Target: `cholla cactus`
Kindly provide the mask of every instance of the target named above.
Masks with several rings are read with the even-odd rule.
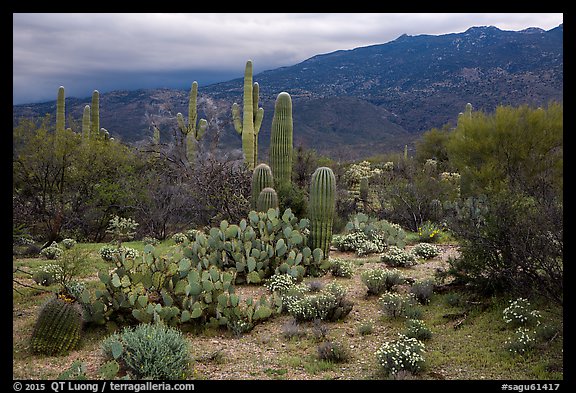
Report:
[[[257,82],[253,84],[253,69],[252,60],[247,60],[245,68],[243,98],[243,112],[241,121],[240,109],[238,104],[234,103],[232,107],[232,113],[235,130],[242,136],[242,146],[247,167],[252,170],[255,166],[257,162],[258,150],[258,135],[262,122],[264,112],[263,108],[258,108],[259,102],[259,86]]]

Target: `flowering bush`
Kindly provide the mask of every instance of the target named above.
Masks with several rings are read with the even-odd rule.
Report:
[[[146,245],[151,244],[149,245],[155,246],[159,244],[160,242],[159,240],[153,237],[146,236],[142,238],[142,242]]]
[[[33,274],[33,278],[35,282],[43,286],[48,286],[53,284],[53,283],[61,281],[63,274],[63,270],[61,266],[54,264],[46,264],[39,267]]]
[[[386,252],[380,256],[380,260],[390,266],[397,267],[407,267],[415,265],[417,263],[415,258],[413,254],[405,251],[397,246],[390,246]]]
[[[541,313],[536,310],[530,310],[530,302],[524,298],[517,298],[519,299],[509,301],[509,306],[503,310],[503,318],[506,323],[513,327],[536,326],[540,325]]]
[[[62,240],[62,244],[65,248],[66,249],[70,249],[76,245],[77,244],[76,240],[68,238]]]
[[[433,223],[428,221],[418,228],[418,232],[419,238],[421,242],[433,242],[437,240],[438,236],[436,236],[440,233],[440,229]]]
[[[358,256],[362,256],[374,253],[381,253],[386,249],[387,245],[385,239],[377,233],[368,235],[362,229],[355,229],[350,232],[336,239],[336,247],[341,251],[355,251]]]
[[[380,304],[383,312],[386,316],[393,318],[397,318],[406,315],[407,311],[415,305],[415,297],[411,294],[402,294],[391,292],[385,292],[379,299]]]
[[[344,260],[338,258],[334,258],[330,257],[330,271],[333,276],[338,277],[344,277],[348,278],[352,277],[353,272],[354,270],[353,266],[354,266],[352,262]]]
[[[59,248],[57,243],[55,242],[54,242],[49,246],[40,251],[40,255],[49,260],[53,260],[58,259],[62,256],[63,252],[64,251],[60,248]]]
[[[439,255],[440,251],[437,246],[429,243],[420,243],[415,245],[411,252],[414,256],[427,260],[433,258]]]
[[[114,261],[115,257],[116,254],[117,256],[117,248],[112,246],[106,245],[102,247],[101,247],[99,251],[99,253],[101,257],[104,261],[110,262]]]
[[[268,289],[273,292],[278,292],[283,293],[287,291],[290,287],[294,285],[295,281],[294,277],[288,274],[273,274],[267,281],[264,285]]]
[[[288,313],[297,321],[311,321],[316,319],[330,321],[335,321],[343,318],[352,310],[353,304],[345,298],[347,292],[343,287],[336,283],[332,283],[325,286],[323,290],[318,293],[309,294],[305,287],[299,286],[294,286],[282,296],[283,305],[285,306]]]
[[[417,340],[424,341],[431,339],[432,335],[432,331],[428,328],[422,320],[416,319],[408,319],[406,322],[406,326],[405,335],[410,338],[416,338]]]
[[[341,251],[355,251],[359,257],[372,253],[381,253],[385,251],[387,247],[393,245],[401,247],[405,247],[405,239],[406,235],[402,228],[398,225],[384,220],[378,220],[361,213],[359,213],[351,217],[345,228],[346,233],[334,239],[335,246]]]
[[[391,291],[395,285],[398,285],[403,283],[405,279],[397,269],[387,270],[389,269],[372,269],[363,272],[361,275],[361,279],[368,289],[368,294],[378,295],[384,292]]]
[[[399,338],[391,342],[385,342],[375,353],[377,359],[379,363],[383,368],[386,373],[394,375],[403,370],[415,373],[419,372],[423,366],[425,361],[423,355],[425,351],[425,345],[420,341],[415,338],[410,338],[399,332]]]
[[[522,355],[530,351],[535,347],[536,339],[536,332],[524,327],[518,327],[515,331],[513,336],[508,338],[505,342],[504,345],[507,350],[513,354],[518,354]]]

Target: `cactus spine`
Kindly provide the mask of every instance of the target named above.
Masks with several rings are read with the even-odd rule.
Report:
[[[56,123],[56,132],[65,132],[65,90],[63,86],[60,86],[58,90],[57,100]]]
[[[43,307],[35,324],[32,336],[31,347],[34,352],[50,355],[57,355],[65,353],[74,348],[77,344],[80,338],[82,323],[82,308],[78,302],[64,295],[57,295],[49,300]]]
[[[91,111],[91,134],[95,137],[99,136],[100,130],[99,107],[99,90],[94,90],[92,94]]]
[[[87,140],[90,136],[91,118],[90,120],[91,112],[90,107],[91,106],[87,105],[84,107],[82,123],[82,134],[83,140]]]
[[[245,162],[249,169],[253,170],[257,162],[258,148],[258,135],[262,122],[264,112],[263,108],[258,108],[259,102],[259,87],[258,83],[253,83],[253,71],[252,60],[247,60],[245,68],[243,98],[243,106],[242,121],[240,118],[240,109],[238,104],[234,103],[232,107],[232,113],[235,130],[242,136],[242,146],[245,158]]]
[[[258,200],[260,194],[263,189],[269,187],[273,187],[274,182],[273,179],[273,175],[270,167],[266,163],[262,163],[257,165],[253,172],[252,181],[252,191],[251,200],[253,209],[256,209]]]
[[[270,165],[274,177],[276,188],[281,189],[290,186],[292,170],[293,142],[293,132],[292,101],[290,95],[285,92],[281,92],[277,97],[275,104],[275,109],[272,123],[270,149]]]
[[[204,134],[207,127],[207,121],[204,119],[200,119],[197,125],[197,99],[198,85],[197,81],[194,81],[191,86],[189,97],[188,114],[188,124],[187,126],[181,113],[177,113],[177,120],[180,131],[186,136],[186,155],[189,162],[193,161],[195,157],[197,144]]]
[[[323,252],[323,258],[327,259],[329,255],[330,244],[332,239],[332,228],[335,211],[335,203],[336,185],[334,173],[329,167],[318,167],[312,175],[310,187],[309,206],[309,216],[311,225],[310,229],[311,249],[320,248]]]
[[[276,191],[270,187],[265,187],[260,193],[257,200],[257,205],[256,210],[259,212],[267,212],[271,208],[278,208],[278,197]]]

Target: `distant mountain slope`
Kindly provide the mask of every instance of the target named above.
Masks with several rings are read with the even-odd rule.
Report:
[[[261,154],[265,156],[268,148],[274,101],[278,93],[286,91],[292,95],[294,106],[294,142],[340,158],[359,158],[390,150],[399,150],[424,131],[454,121],[467,102],[472,103],[475,109],[491,112],[499,104],[519,104],[544,105],[552,100],[563,101],[563,24],[548,31],[532,28],[517,32],[500,30],[494,27],[473,27],[462,33],[439,35],[402,36],[388,43],[318,55],[293,66],[266,71],[253,76],[260,85],[261,100],[265,113],[260,139]],[[126,142],[134,142],[151,137],[149,126],[151,119],[162,126],[162,139],[170,138],[176,125],[175,116],[177,112],[186,113],[187,90],[152,89],[101,94],[101,125]],[[208,118],[214,131],[219,130],[219,146],[225,150],[239,149],[241,143],[231,124],[230,108],[233,102],[241,102],[243,82],[241,78],[199,88],[199,102],[201,115]],[[14,118],[55,113],[55,102],[13,106]],[[67,98],[67,113],[80,122],[83,106],[90,103],[90,97],[83,100]]]

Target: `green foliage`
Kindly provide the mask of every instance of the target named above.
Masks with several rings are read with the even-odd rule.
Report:
[[[414,306],[416,301],[415,297],[411,294],[400,293],[390,292],[386,292],[380,296],[379,301],[381,309],[385,316],[392,318],[396,318],[403,317],[407,316],[410,309]]]
[[[330,257],[329,262],[330,260],[330,271],[333,276],[338,277],[343,277],[348,278],[352,277],[354,270],[354,264],[350,261],[338,258],[334,258]]]
[[[462,199],[448,206],[452,215],[448,223],[454,235],[461,240],[461,258],[452,262],[450,272],[459,282],[466,283],[483,294],[511,292],[521,296],[536,292],[560,304],[563,302],[563,149],[563,105],[552,103],[546,108],[531,109],[527,105],[518,108],[500,107],[491,115],[473,111],[471,118],[460,121],[447,146],[450,159],[461,174],[461,187]]]
[[[40,313],[35,323],[31,340],[31,347],[33,352],[45,354],[52,356],[67,353],[75,348],[80,339],[82,326],[82,308],[74,299],[64,294],[58,294],[50,298],[41,308]]]
[[[135,327],[126,327],[119,333],[114,333],[105,339],[101,345],[105,358],[116,360],[123,370],[131,374],[134,379],[177,380],[184,379],[188,376],[190,365],[189,345],[179,330],[158,323],[154,324],[143,323]]]
[[[426,341],[432,339],[432,331],[426,325],[422,320],[416,319],[406,319],[406,329],[404,335],[409,338],[414,338],[420,341]]]

